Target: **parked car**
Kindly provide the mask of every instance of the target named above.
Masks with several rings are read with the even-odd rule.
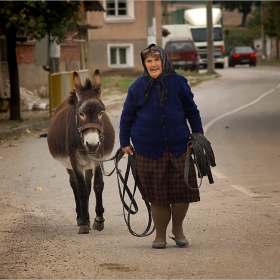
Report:
[[[230,52],[228,59],[228,63],[229,67],[233,67],[238,64],[241,65],[245,64],[249,64],[251,66],[256,66],[256,53],[252,47],[248,46],[242,46],[238,47],[234,47]]]
[[[168,58],[172,65],[174,69],[181,69],[199,72],[199,56],[198,51],[193,40],[189,38],[173,38],[167,42],[165,46],[165,50],[168,56]]]

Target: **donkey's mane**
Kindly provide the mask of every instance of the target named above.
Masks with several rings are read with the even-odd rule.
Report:
[[[91,80],[88,78],[86,78],[84,85],[81,86],[79,90],[81,94],[89,90],[95,91],[100,88],[99,87],[95,85],[92,85]],[[69,94],[68,100],[69,104],[74,105],[76,103],[77,99],[76,92],[74,88]],[[99,94],[99,90],[98,92],[95,94]]]

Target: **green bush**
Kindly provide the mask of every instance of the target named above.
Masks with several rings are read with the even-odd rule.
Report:
[[[238,28],[238,27],[235,29],[228,29],[228,34],[227,35],[225,30],[227,30],[225,27],[224,33],[225,51],[226,54],[228,54],[231,49],[236,46],[253,46],[253,41],[257,38],[253,38],[251,31],[245,28]]]

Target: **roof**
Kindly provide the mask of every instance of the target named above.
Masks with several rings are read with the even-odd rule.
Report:
[[[91,11],[96,11],[105,12],[105,10],[101,3],[99,2],[101,1],[84,1],[85,10],[88,11],[93,12]]]

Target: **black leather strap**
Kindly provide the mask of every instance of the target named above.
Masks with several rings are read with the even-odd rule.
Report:
[[[142,192],[142,186],[136,171],[134,161],[134,157],[128,154],[127,166],[126,170],[125,177],[123,177],[118,167],[118,163],[119,162],[115,161],[115,166],[117,174],[119,192],[123,206],[123,216],[129,231],[131,234],[137,237],[143,237],[151,235],[155,229],[154,225],[152,228],[152,220],[151,207],[149,203],[145,201],[145,205],[148,213],[148,223],[146,228],[140,235],[132,230],[130,220],[130,215],[138,213],[138,207],[136,202],[134,198],[137,188],[141,194]],[[134,180],[134,187],[132,193],[128,186],[128,178],[131,170]],[[126,204],[125,200],[125,196],[126,192],[129,197],[130,201],[130,205]],[[121,187],[120,180],[122,182],[123,190]],[[132,205],[135,211],[131,210]],[[128,212],[126,216],[125,210]]]
[[[203,176],[207,176],[210,184],[214,183],[212,175],[210,166],[212,167],[216,166],[214,153],[212,149],[211,144],[203,134],[198,133],[194,133],[190,135],[190,136],[186,154],[186,159],[184,171],[184,179],[185,183],[189,188],[194,189],[189,186],[188,181],[189,167],[191,159],[193,154],[193,161],[197,169],[199,179],[201,178],[199,188],[201,185]]]
[[[117,176],[118,186],[120,198],[123,206],[123,213],[124,219],[130,233],[137,237],[144,237],[149,235],[153,233],[156,227],[152,226],[152,220],[151,207],[149,203],[145,201],[145,205],[147,210],[148,216],[148,223],[146,228],[143,232],[139,234],[132,230],[130,221],[131,217],[130,215],[134,215],[138,213],[138,206],[136,202],[134,197],[137,190],[137,188],[141,194],[142,192],[142,186],[137,174],[134,162],[134,156],[128,155],[126,171],[124,177],[118,166],[119,161],[123,158],[124,153],[120,147],[116,152],[115,155],[108,159],[97,158],[91,155],[88,155],[89,159],[100,163],[101,168],[103,175],[107,176],[111,176],[116,169]],[[113,169],[110,173],[106,173],[103,166],[103,162],[110,161],[114,159],[114,165],[115,165]],[[134,180],[134,187],[132,191],[130,189],[128,185],[128,179],[131,172]],[[126,199],[128,202],[127,204]]]

